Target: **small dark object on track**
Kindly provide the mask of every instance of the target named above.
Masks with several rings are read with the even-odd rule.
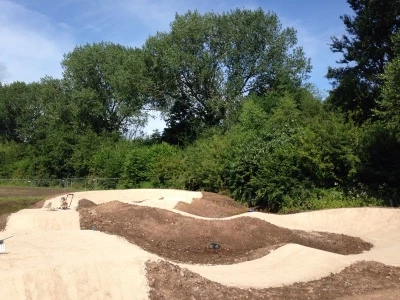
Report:
[[[219,243],[213,242],[209,244],[209,249],[215,249],[213,250],[217,249],[220,249],[221,247]]]

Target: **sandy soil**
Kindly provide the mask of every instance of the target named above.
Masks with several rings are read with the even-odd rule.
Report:
[[[332,299],[340,297],[344,299],[391,299],[382,297],[395,295],[400,289],[400,234],[400,210],[373,208],[343,209],[322,211],[283,216],[253,212],[236,215],[235,209],[243,209],[229,205],[229,201],[210,200],[196,201],[201,198],[201,193],[170,190],[125,190],[76,193],[71,207],[77,207],[80,200],[85,199],[80,210],[50,211],[45,209],[23,210],[10,216],[5,231],[0,232],[0,239],[13,234],[13,238],[6,241],[8,254],[0,255],[0,287],[5,299],[83,299],[247,299]],[[202,247],[218,237],[222,249],[206,249],[214,253],[221,253],[226,241],[230,241],[237,251],[238,257],[252,251],[248,246],[259,242],[259,249],[275,245],[275,238],[283,236],[307,240],[312,243],[321,239],[326,246],[347,238],[341,234],[359,238],[374,245],[372,249],[358,254],[343,255],[319,249],[313,244],[299,244],[299,240],[287,239],[284,244],[267,255],[250,260],[221,265],[196,265],[180,258],[185,256],[178,246],[189,238],[189,246],[199,240]],[[176,239],[178,264],[166,261],[160,262],[158,254],[176,260],[153,249],[159,240],[152,240],[145,236],[153,231],[159,234],[154,237],[165,242],[162,248],[167,254],[171,235]],[[113,235],[102,233],[99,229],[111,232],[124,226],[134,239],[129,241]],[[88,222],[86,226],[96,230],[80,230],[79,216],[86,213]],[[210,207],[210,211],[204,210],[194,215],[201,203]],[[337,248],[346,249],[350,243],[356,245],[355,239],[351,239]],[[59,206],[59,197],[45,201],[54,203],[53,207]],[[265,243],[264,237],[274,232],[279,234],[271,235],[271,243]],[[126,204],[116,202],[97,206],[92,205],[118,200]],[[198,257],[208,256],[204,249],[198,253]],[[195,235],[203,231],[211,231],[211,235]],[[221,210],[217,216],[209,213],[214,210]],[[243,244],[234,242],[239,236]],[[321,232],[338,234],[327,236]],[[227,263],[226,257],[218,263]],[[111,212],[112,205],[118,214]],[[192,238],[186,232],[192,233]]]
[[[20,233],[14,233],[14,237],[6,241],[7,250],[11,253],[4,255],[0,255],[0,282],[2,299],[148,299],[148,286],[144,270],[145,262],[153,257],[150,254],[118,237],[107,235],[94,231],[56,231]]]
[[[71,207],[76,207],[81,199],[88,199],[96,204],[100,204],[112,201],[118,201],[131,204],[167,209],[172,209],[180,202],[188,203],[188,204],[192,203],[193,199],[202,197],[202,192],[194,192],[169,189],[136,189],[134,190],[114,190],[98,191],[78,192],[74,193],[74,197],[72,201]],[[50,202],[52,203],[52,207],[58,207],[60,202],[60,197],[56,197],[45,201],[45,206]]]

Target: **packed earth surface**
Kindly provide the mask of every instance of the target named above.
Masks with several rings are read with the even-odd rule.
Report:
[[[390,299],[400,299],[400,210],[384,208],[347,208],[283,215],[255,212],[237,203],[228,197],[211,193],[174,190],[139,189],[125,190],[77,192],[72,195],[59,195],[12,214],[0,216],[0,240],[4,239],[5,251],[0,252],[0,285],[3,299]],[[60,196],[67,197],[68,209],[60,209]]]

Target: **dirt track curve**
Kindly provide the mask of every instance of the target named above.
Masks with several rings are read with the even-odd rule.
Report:
[[[124,299],[221,299],[228,294],[231,299],[311,299],[387,299],[400,295],[400,210],[379,208],[358,208],[329,210],[289,215],[278,215],[250,212],[226,199],[217,199],[211,194],[174,190],[144,190],[97,191],[76,193],[70,208],[77,208],[80,200],[83,208],[66,210],[26,209],[11,215],[8,219],[5,231],[0,232],[0,239],[12,235],[6,242],[7,254],[0,254],[0,285],[3,299]],[[45,202],[44,206],[51,202],[53,207],[59,206],[59,196]],[[216,249],[209,248],[212,241],[219,242]]]

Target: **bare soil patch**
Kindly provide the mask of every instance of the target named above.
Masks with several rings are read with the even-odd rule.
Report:
[[[28,207],[30,209],[39,209],[43,208],[44,204],[47,199],[52,198],[53,197],[48,197],[48,198],[41,200],[35,203]]]
[[[26,187],[6,186],[0,186],[0,197],[27,197],[42,196],[44,197],[49,196],[53,196],[59,194],[67,193],[68,192],[61,188],[57,188],[37,187]]]
[[[183,202],[179,202],[175,207],[175,209],[186,212],[191,214],[205,217],[218,218],[226,217],[235,215],[243,213],[248,211],[248,208],[241,204],[235,201],[231,198],[227,196],[221,195],[214,193],[206,192],[202,192],[203,197],[199,199],[193,199],[193,202],[190,204]]]
[[[229,264],[256,259],[265,255],[271,250],[287,243],[293,243],[341,254],[357,254],[370,249],[372,245],[358,238],[329,233],[310,233],[282,228],[258,219],[247,217],[241,217],[230,220],[202,220],[185,216],[165,210],[141,206],[137,206],[114,201],[89,208],[80,208],[80,225],[82,229],[92,229],[125,237],[129,241],[151,252],[170,260],[188,263],[211,264]],[[214,243],[220,247],[212,247]]]
[[[79,201],[78,206],[78,210],[85,208],[90,208],[98,205],[93,202],[87,199],[82,199],[80,200]]]
[[[2,214],[4,215],[0,215],[0,231],[6,230],[5,229],[7,221],[8,218],[10,214]]]
[[[228,287],[204,278],[199,275],[188,270],[164,261],[147,262],[147,276],[151,290],[150,291],[150,299],[155,300],[160,300],[213,299],[271,299],[280,300],[295,299],[300,300],[335,299],[347,296],[351,299],[354,297],[357,299],[368,299],[369,293],[375,297],[369,299],[383,299],[391,291],[400,289],[400,268],[387,266],[376,262],[359,262],[348,267],[339,273],[328,276],[321,279],[304,283],[296,283],[292,285],[275,288],[259,289],[243,289],[232,287]]]

